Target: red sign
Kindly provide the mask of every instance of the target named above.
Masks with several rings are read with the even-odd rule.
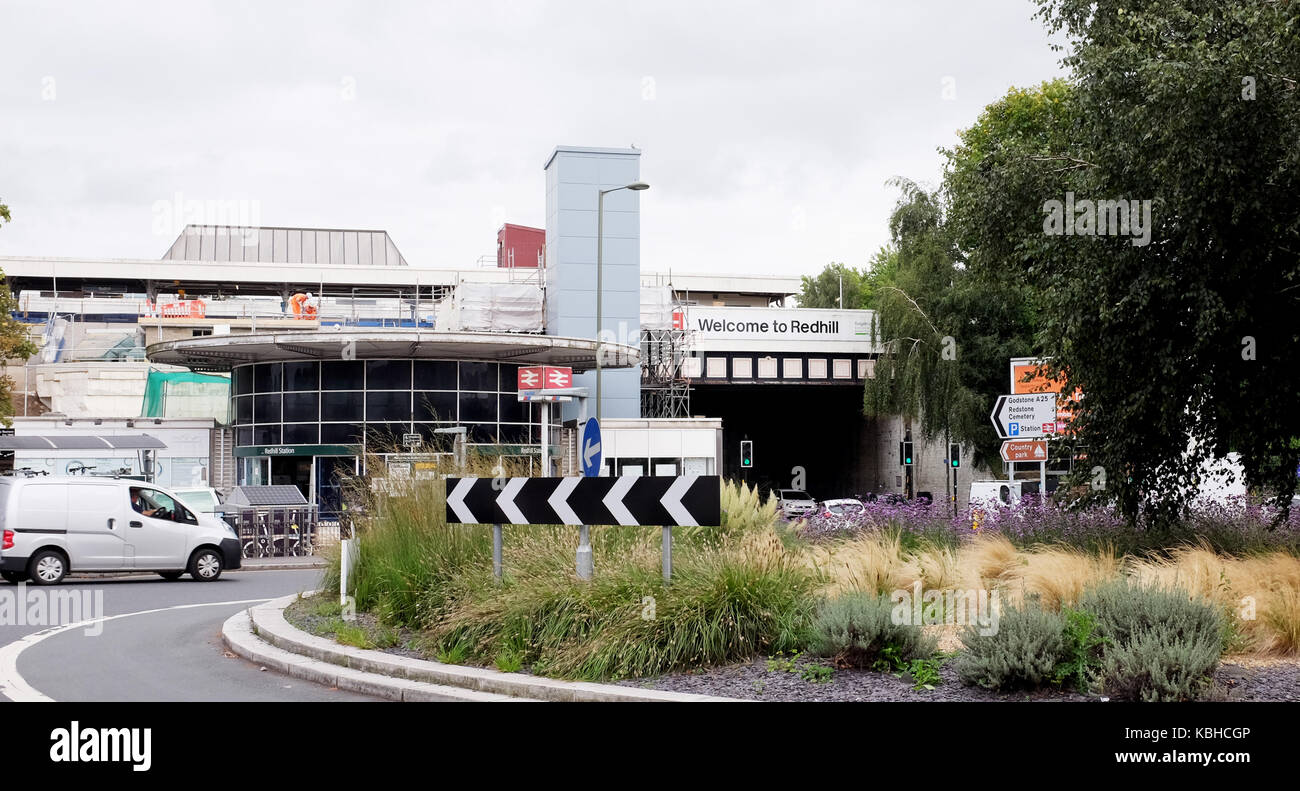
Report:
[[[572,367],[529,366],[518,368],[518,389],[522,391],[531,390],[566,389],[572,387]]]
[[[518,390],[531,390],[538,389],[542,386],[543,368],[540,366],[532,366],[518,368]]]
[[[572,367],[544,367],[544,389],[563,389],[572,387]]]
[[[685,330],[686,322],[685,312],[679,309],[672,312],[672,329],[677,330]]]
[[[1000,453],[1003,460],[1009,462],[1024,462],[1047,461],[1047,445],[1045,440],[1008,440],[1003,442]]]

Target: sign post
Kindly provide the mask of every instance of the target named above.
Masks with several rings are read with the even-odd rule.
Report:
[[[585,424],[580,445],[580,453],[585,477],[590,478],[599,477],[602,463],[602,446],[600,429],[598,420],[593,418],[588,420]],[[576,555],[576,573],[580,580],[591,580],[594,572],[589,526],[584,524],[580,528],[580,540]]]
[[[560,524],[580,526],[589,540],[589,525],[659,525],[663,527],[663,572],[665,580],[671,577],[672,526],[718,525],[721,519],[719,476],[657,476],[510,478],[501,479],[447,478],[446,519],[449,524],[492,524],[494,531],[494,575],[499,578],[501,565],[500,532],[505,524]],[[587,540],[585,577],[581,577],[583,556],[579,549],[579,578],[590,579],[590,546]]]

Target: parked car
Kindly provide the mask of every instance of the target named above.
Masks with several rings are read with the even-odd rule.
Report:
[[[173,493],[186,505],[199,512],[212,515],[220,520],[224,515],[221,497],[215,489],[208,487],[187,487],[172,489]]]
[[[839,498],[823,501],[818,510],[818,514],[823,517],[844,517],[851,516],[861,513],[865,508],[864,503],[858,499],[850,498]]]
[[[155,571],[168,580],[178,579],[187,572],[198,581],[215,581],[224,570],[241,567],[240,545],[235,531],[219,519],[187,506],[174,492],[142,481],[84,476],[52,477],[26,478],[0,477],[0,577],[13,584],[27,580],[40,586],[60,583],[69,572]]]
[[[801,518],[816,512],[818,503],[805,491],[793,489],[779,489],[777,493],[780,507],[783,516],[788,520]]]
[[[969,503],[973,505],[982,505],[986,507],[1000,504],[1007,505],[1020,502],[1022,494],[1022,482],[1015,480],[987,480],[983,481],[973,481],[970,486],[969,497]]]

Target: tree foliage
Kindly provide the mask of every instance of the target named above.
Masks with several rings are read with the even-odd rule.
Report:
[[[871,307],[882,284],[889,283],[896,268],[896,251],[886,246],[876,253],[864,269],[858,270],[841,263],[830,264],[815,276],[801,276],[802,286],[798,299],[799,306],[806,308],[824,308],[867,309]],[[841,284],[843,291],[843,305],[840,304]]]
[[[1172,518],[1184,505],[1197,480],[1199,453],[1240,451],[1248,479],[1287,503],[1296,486],[1300,430],[1300,324],[1300,181],[1300,20],[1294,3],[1247,0],[1039,0],[1039,16],[1070,42],[1063,63],[1072,73],[1069,141],[1058,142],[1060,159],[1044,164],[1043,178],[1064,177],[1034,205],[1032,189],[1003,208],[1005,229],[975,236],[980,246],[1023,253],[1023,274],[1041,285],[1041,344],[1084,395],[1075,424],[1088,446],[1089,464],[1106,468],[1109,492],[1130,516],[1142,509]],[[1121,236],[1046,235],[1042,202],[1069,186],[1080,198],[1151,200],[1152,226],[1149,245]],[[977,213],[995,223],[987,207]]]

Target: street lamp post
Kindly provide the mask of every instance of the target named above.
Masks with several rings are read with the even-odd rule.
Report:
[[[596,419],[598,424],[602,418],[603,318],[603,214],[604,198],[606,194],[624,189],[639,191],[648,189],[649,185],[643,182],[634,182],[626,185],[605,190],[598,190],[597,280],[596,292]],[[589,580],[593,577],[592,553],[588,526],[584,525],[580,527],[580,541],[576,556],[576,568],[578,579]]]
[[[597,344],[596,351],[596,419],[599,424],[602,414],[602,375],[603,341],[602,337],[603,323],[602,301],[603,295],[603,208],[605,194],[625,189],[636,191],[648,189],[649,185],[643,182],[635,182],[624,186],[598,191],[598,229],[597,252],[596,325]]]

